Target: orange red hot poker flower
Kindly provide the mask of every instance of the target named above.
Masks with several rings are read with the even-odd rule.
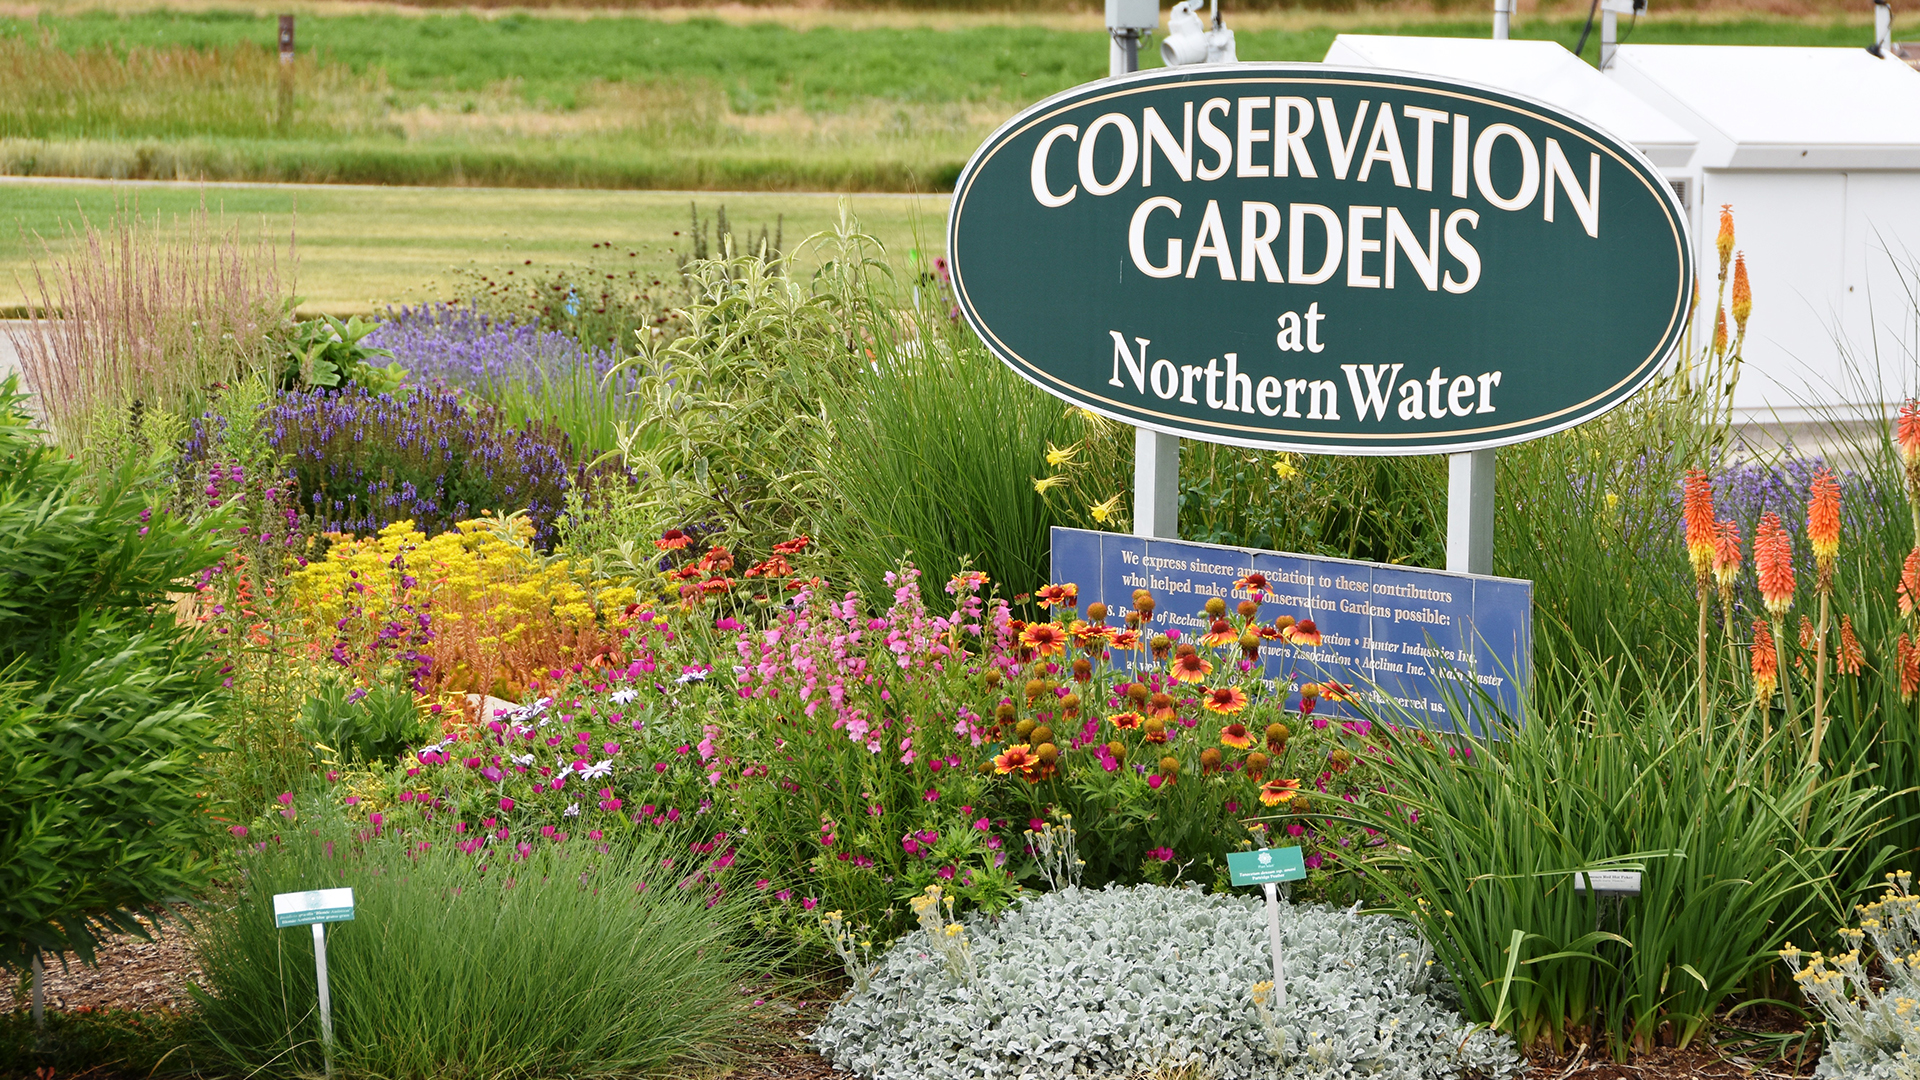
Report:
[[[1903,404],[1898,414],[1896,425],[1896,440],[1905,462],[1910,470],[1920,465],[1920,401],[1910,400]]]
[[[1695,469],[1687,473],[1684,484],[1684,508],[1685,536],[1690,562],[1698,578],[1704,587],[1712,568],[1715,552],[1715,522],[1712,487],[1705,471]]]
[[[1751,650],[1751,669],[1755,683],[1756,700],[1764,704],[1771,700],[1777,682],[1778,658],[1773,637],[1765,620],[1754,620],[1754,638]]]
[[[1752,296],[1748,273],[1743,253],[1737,253],[1735,258],[1731,296],[1731,312],[1735,321],[1737,331],[1742,336],[1752,308]]]
[[[1754,557],[1760,591],[1768,613],[1781,618],[1792,606],[1795,585],[1792,564],[1791,542],[1777,514],[1769,512],[1763,517],[1757,530],[1754,547]]]
[[[1906,558],[1897,588],[1899,611],[1903,617],[1912,616],[1920,607],[1920,547],[1916,547]]]
[[[1843,615],[1841,620],[1839,648],[1836,659],[1837,670],[1843,675],[1857,676],[1861,674],[1864,664],[1864,652],[1855,634],[1851,621],[1850,615]]]
[[[1838,483],[1829,469],[1822,467],[1813,478],[1808,509],[1808,539],[1818,566],[1822,591],[1830,591],[1834,564],[1838,554],[1840,537],[1840,507],[1841,495]]]
[[[1720,520],[1715,523],[1713,572],[1719,587],[1724,596],[1731,596],[1731,591],[1737,582],[1742,563],[1741,539],[1738,523],[1732,520]]]

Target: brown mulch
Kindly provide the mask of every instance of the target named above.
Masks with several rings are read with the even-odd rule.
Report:
[[[70,954],[45,958],[46,1007],[65,1011],[113,1009],[135,1010],[184,1009],[192,1003],[185,986],[203,975],[182,923],[170,920],[157,927],[142,918],[154,940],[148,941],[132,935],[118,935],[104,942],[96,954],[97,966],[89,967]],[[27,1007],[31,999],[26,984],[0,978],[0,1013]]]
[[[1777,1080],[1798,1080],[1811,1075],[1822,1049],[1817,1037],[1803,1043],[1798,1040],[1806,1025],[1797,1015],[1776,1007],[1743,1010],[1737,1017],[1722,1015],[1714,1031],[1685,1049],[1661,1046],[1631,1055],[1626,1062],[1616,1062],[1603,1052],[1596,1055],[1586,1047],[1570,1047],[1563,1053],[1537,1049],[1527,1055],[1531,1069],[1528,1080]]]

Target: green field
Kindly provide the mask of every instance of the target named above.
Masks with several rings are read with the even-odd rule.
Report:
[[[104,223],[119,207],[167,222],[204,204],[223,216],[227,225],[277,238],[284,257],[290,236],[297,238],[299,289],[308,309],[342,313],[383,309],[387,304],[453,297],[461,291],[463,268],[499,275],[557,263],[582,263],[594,257],[594,244],[609,244],[659,274],[672,271],[677,255],[689,250],[690,202],[697,201],[703,219],[724,207],[738,233],[780,227],[791,252],[809,235],[835,227],[842,197],[799,193],[740,194],[408,187],[298,187],[263,185],[120,184],[0,181],[0,310],[23,304],[32,262],[47,258],[39,238],[53,239],[56,252],[69,248],[62,238],[83,216]],[[946,207],[945,196],[862,195],[845,197],[863,229],[901,257],[921,242],[938,251]]]
[[[0,174],[456,185],[762,190],[935,191],[947,189],[969,152],[1000,120],[1031,101],[1106,73],[1106,43],[1093,18],[922,21],[746,19],[455,13],[328,10],[299,18],[300,61],[291,70],[284,98],[271,15],[237,11],[80,11],[0,19]],[[1341,29],[1481,37],[1489,31],[1483,18],[1302,14],[1239,17],[1239,54],[1249,60],[1318,60]],[[1859,21],[1678,16],[1646,19],[1630,31],[1633,41],[1860,45],[1867,33]],[[1583,20],[1565,15],[1519,21],[1515,35],[1575,43]]]

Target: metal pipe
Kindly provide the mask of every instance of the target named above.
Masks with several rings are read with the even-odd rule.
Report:
[[[1611,65],[1618,45],[1617,30],[1617,15],[1613,10],[1603,8],[1601,15],[1601,31],[1599,65],[1599,70],[1607,70]]]
[[[1510,36],[1511,15],[1514,8],[1515,0],[1494,0],[1494,13],[1493,32],[1492,36],[1494,40],[1508,40]]]
[[[1887,0],[1876,0],[1874,7],[1875,18],[1874,45],[1872,50],[1877,56],[1888,57],[1893,55],[1893,49],[1891,3]]]

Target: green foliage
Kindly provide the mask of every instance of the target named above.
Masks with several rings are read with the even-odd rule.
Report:
[[[721,1061],[730,1047],[751,1039],[745,1001],[736,986],[770,959],[763,950],[737,944],[743,912],[730,898],[708,907],[716,892],[664,867],[660,849],[547,844],[523,857],[491,849],[472,855],[393,829],[356,835],[319,800],[302,800],[299,826],[260,853],[241,858],[246,871],[237,901],[200,938],[206,990],[196,993],[209,1054],[241,1072],[270,1076],[312,1075],[321,1067],[312,943],[307,929],[275,930],[270,909],[274,893],[345,885],[355,889],[356,918],[328,928],[328,959],[336,1035],[335,1066],[350,1076],[629,1077]]]
[[[0,385],[0,654],[9,658],[0,675],[0,789],[8,793],[0,815],[0,965],[23,966],[36,950],[73,952],[89,962],[98,936],[112,932],[141,932],[132,915],[197,890],[207,870],[197,853],[205,834],[201,762],[216,746],[209,701],[216,674],[199,636],[176,625],[165,599],[178,582],[212,563],[221,548],[208,532],[172,514],[153,512],[149,476],[128,465],[89,497],[82,489],[82,467],[38,442],[10,381]]]
[[[1444,457],[1344,457],[1261,452],[1218,444],[1182,441],[1180,536],[1197,541],[1433,568],[1443,566],[1447,473]]]
[[[362,340],[380,326],[379,322],[352,316],[344,322],[330,316],[322,316],[293,324],[287,335],[287,354],[279,376],[282,389],[317,388],[337,388],[348,383],[357,384],[373,394],[391,393],[406,379],[407,371],[394,365],[375,366],[368,361],[373,357],[392,357],[390,350],[362,345]],[[299,302],[289,301],[289,310]]]
[[[703,539],[763,555],[776,543],[812,531],[826,492],[817,465],[830,435],[823,404],[853,365],[854,342],[861,340],[858,280],[878,266],[874,243],[843,218],[834,260],[812,290],[780,272],[786,258],[738,253],[688,264],[685,271],[693,297],[686,311],[687,331],[669,341],[641,334],[638,354],[614,369],[608,380],[631,379],[630,410],[640,421],[620,431],[620,457],[641,486],[638,493],[620,496],[623,514],[640,532],[629,540],[646,541],[675,526],[695,531]]]
[[[1467,1015],[1513,1033],[1523,1046],[1544,1042],[1563,1050],[1588,1026],[1617,1055],[1650,1046],[1663,1030],[1682,1047],[1701,1037],[1721,1006],[1753,985],[1787,938],[1802,938],[1844,913],[1891,852],[1872,841],[1886,796],[1849,771],[1809,771],[1800,745],[1777,730],[1765,738],[1753,710],[1723,706],[1703,739],[1685,668],[1627,674],[1590,656],[1577,660],[1575,676],[1543,663],[1533,713],[1499,743],[1468,737],[1429,737],[1416,725],[1385,731],[1384,796],[1373,798],[1359,816],[1385,835],[1375,880],[1425,935],[1461,990]],[[1620,868],[1642,870],[1641,896],[1597,909],[1593,895],[1573,888],[1574,872]]]
[[[677,336],[682,330],[673,311],[691,299],[682,279],[655,276],[661,269],[650,261],[643,263],[638,249],[595,242],[585,255],[561,264],[536,263],[532,270],[517,266],[512,274],[469,267],[455,273],[458,291],[474,308],[496,319],[520,325],[532,324],[565,333],[590,349],[608,349],[623,357],[634,350],[641,334]],[[590,390],[600,390],[597,378],[590,383]],[[742,246],[739,254],[754,254]]]
[[[322,682],[304,701],[296,726],[304,737],[323,752],[331,751],[339,760],[351,762],[391,762],[409,747],[425,742],[429,732],[413,693],[404,681],[380,683],[358,691],[342,679],[330,678]]]
[[[1023,592],[1048,580],[1051,527],[1093,525],[1086,504],[1113,494],[1097,477],[1075,485],[1073,491],[1036,492],[1035,481],[1054,471],[1047,460],[1048,449],[1084,443],[1123,450],[1127,456],[1105,455],[1109,473],[1128,465],[1131,446],[1123,430],[1041,393],[1009,370],[968,331],[932,326],[918,339],[905,339],[896,326],[875,336],[876,363],[862,368],[849,391],[834,401],[831,412],[835,438],[821,464],[836,497],[822,509],[824,533],[853,583],[876,595],[904,552],[929,566],[972,566],[1013,592]]]
[[[735,190],[944,191],[993,122],[1023,104],[1106,74],[1106,44],[1099,33],[1008,18],[998,25],[810,27],[701,18],[671,21],[624,13],[594,18],[488,17],[482,14],[301,14],[290,112],[280,104],[274,20],[220,11],[115,11],[0,19],[0,64],[11,92],[0,103],[0,168],[22,174],[327,182]],[[1690,20],[1640,20],[1634,41],[1857,46],[1865,37],[1857,24],[1794,19]],[[1334,25],[1239,27],[1239,56],[1253,60],[1318,61],[1351,16]],[[1485,37],[1483,20],[1408,20],[1391,11],[1361,24],[1368,32]],[[1516,19],[1514,35],[1575,44],[1583,19]],[[1316,0],[1305,7],[1346,7],[1348,0]],[[1008,0],[1009,10],[1041,7],[1027,0]],[[514,123],[483,123],[502,112]]]
[[[191,1037],[191,1020],[177,1011],[154,1009],[49,1010],[45,1015],[45,1031],[36,1030],[29,1011],[0,1012],[0,1070],[9,1075],[30,1076],[41,1068],[51,1069],[53,1076],[117,1073],[147,1077],[191,1073],[193,1062],[191,1048],[186,1045]],[[26,995],[24,986],[15,996],[18,1001]]]

